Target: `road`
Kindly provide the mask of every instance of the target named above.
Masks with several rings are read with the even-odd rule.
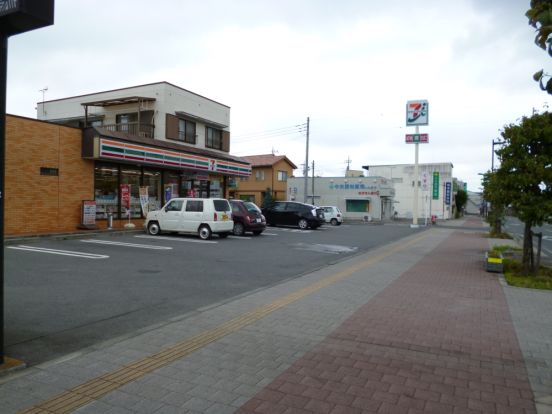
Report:
[[[542,232],[543,235],[542,240],[542,250],[543,258],[548,262],[552,262],[552,225],[548,224],[543,224],[543,226],[535,227],[532,229],[534,233]],[[513,236],[522,242],[524,234],[524,224],[520,220],[515,217],[507,217],[505,220],[504,227],[505,231]],[[534,241],[534,246],[536,249],[536,238]]]
[[[149,236],[144,233],[106,234],[71,240],[45,239],[8,245],[5,250],[5,332],[6,354],[34,365],[117,338],[190,314],[198,310],[277,283],[399,239],[423,229],[413,229],[403,224],[374,225],[364,224],[345,224],[337,227],[324,226],[320,229],[303,231],[290,228],[270,228],[261,236],[220,239],[215,236],[211,241],[202,241],[193,236],[173,235]]]

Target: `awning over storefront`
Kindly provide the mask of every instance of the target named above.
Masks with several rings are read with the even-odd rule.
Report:
[[[207,150],[190,147],[186,148],[179,144],[138,137],[122,132],[109,131],[100,127],[90,127],[83,131],[82,157],[86,159],[103,160],[109,160],[143,165],[156,166],[168,168],[217,173],[230,176],[251,176],[251,165],[246,161],[240,158]]]

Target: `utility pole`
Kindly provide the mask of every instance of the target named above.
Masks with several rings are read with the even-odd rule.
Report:
[[[307,203],[308,197],[308,168],[309,164],[308,160],[309,148],[309,135],[310,119],[311,118],[307,117],[306,141],[306,155],[304,167],[304,202]]]
[[[315,205],[315,195],[314,191],[315,185],[314,181],[315,173],[315,162],[313,159],[312,164],[312,204]]]
[[[347,173],[350,169],[350,164],[352,163],[352,159],[351,161],[350,156],[348,156],[348,158],[345,162],[347,165],[346,171],[346,175],[347,177]]]
[[[42,89],[38,91],[42,93],[42,114],[43,120],[45,117],[45,110],[44,106],[45,98],[45,92],[48,91],[48,87],[47,86]]]
[[[501,145],[505,144],[505,141],[501,141],[500,139],[495,140],[492,140],[492,157],[491,172],[494,172],[494,161],[495,151],[494,149],[495,145]]]

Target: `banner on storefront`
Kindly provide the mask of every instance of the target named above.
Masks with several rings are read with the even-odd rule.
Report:
[[[130,214],[130,206],[131,202],[130,191],[130,184],[120,184],[121,202],[122,207],[123,207],[127,209],[127,214]]]
[[[450,205],[451,203],[451,184],[450,182],[446,182],[445,185],[445,203],[446,205]]]
[[[439,172],[433,172],[432,198],[435,200],[438,200],[439,198]]]
[[[139,192],[140,202],[143,214],[145,216],[148,214],[149,210],[149,197],[148,186],[143,186],[139,187]]]

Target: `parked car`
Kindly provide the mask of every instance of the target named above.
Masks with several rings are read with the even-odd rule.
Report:
[[[266,221],[259,207],[252,202],[240,200],[230,200],[230,204],[232,208],[232,216],[234,224],[233,230],[233,234],[237,236],[242,236],[246,232],[251,232],[255,235],[260,235],[266,228]]]
[[[338,207],[334,206],[322,206],[319,208],[322,208],[324,212],[325,222],[330,224],[334,226],[339,225],[341,225],[343,221],[343,216],[341,211]]]
[[[163,232],[197,233],[201,239],[205,240],[210,239],[213,233],[217,234],[222,238],[226,237],[233,231],[232,210],[230,205],[227,199],[207,198],[174,198],[169,201],[159,210],[149,212],[146,216],[145,227],[148,233],[152,235],[157,235]]]
[[[316,229],[324,223],[324,214],[322,209],[315,206],[298,202],[286,201],[282,201],[280,202],[276,202],[266,208],[262,209],[262,212],[266,219],[267,225],[284,225],[297,226],[301,229],[305,229],[309,228]]]

